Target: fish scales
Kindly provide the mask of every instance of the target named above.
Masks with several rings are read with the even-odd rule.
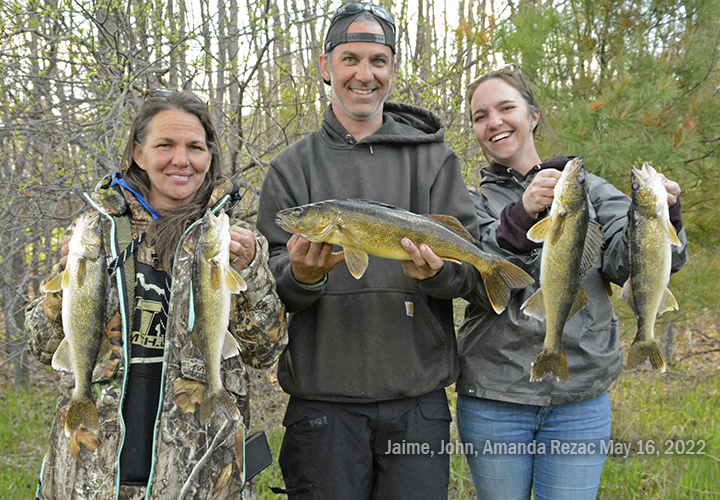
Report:
[[[554,189],[554,198],[549,215],[529,229],[528,236],[533,241],[543,242],[540,277],[540,288],[520,307],[525,313],[546,322],[546,333],[542,351],[531,368],[531,381],[540,381],[551,374],[557,381],[567,382],[569,378],[568,366],[562,343],[563,330],[567,321],[590,302],[580,283],[581,275],[589,268],[600,253],[603,237],[597,223],[589,219],[589,202],[587,194],[586,176],[581,159],[576,158],[568,162]]]
[[[670,223],[666,191],[659,175],[653,167],[644,162],[642,170],[632,166],[631,176],[632,204],[629,237],[631,268],[630,276],[623,288],[622,297],[630,306],[637,318],[637,332],[628,353],[626,367],[631,372],[646,363],[662,374],[666,369],[665,361],[655,340],[654,327],[657,316],[668,310],[678,308],[677,302],[667,287],[670,278],[671,262],[671,246],[680,244],[674,228]]]
[[[516,266],[498,257],[482,252],[475,244],[472,237],[456,218],[445,215],[421,215],[380,203],[362,200],[327,200],[319,202],[278,211],[276,223],[288,232],[298,234],[314,242],[325,242],[343,247],[349,271],[355,278],[360,279],[368,266],[368,254],[394,260],[411,260],[410,256],[400,243],[403,238],[408,238],[418,245],[425,244],[443,259],[459,263],[468,262],[478,269],[483,277],[491,304],[496,312],[501,313],[509,300],[511,288],[524,288],[533,282],[533,278]]]
[[[247,286],[242,278],[229,264],[230,227],[229,218],[222,210],[217,217],[208,210],[200,226],[200,234],[195,253],[193,272],[193,304],[195,316],[193,327],[193,341],[203,355],[206,375],[206,384],[200,406],[200,419],[203,424],[207,423],[213,415],[218,414],[236,421],[240,415],[239,411],[222,384],[221,375],[221,364],[223,359],[239,354],[239,345],[233,336],[228,332],[228,328],[232,294],[245,290]]]
[[[80,217],[69,242],[69,250],[66,269],[45,286],[46,291],[56,292],[62,290],[62,315],[65,338],[53,356],[52,365],[55,369],[72,372],[75,382],[65,424],[65,433],[68,437],[82,424],[90,431],[97,432],[99,428],[99,417],[91,387],[93,371],[98,359],[109,350],[109,341],[105,332],[105,308],[108,285],[107,263],[102,240],[102,233],[99,213],[89,213]]]

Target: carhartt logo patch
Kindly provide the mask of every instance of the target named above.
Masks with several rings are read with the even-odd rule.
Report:
[[[406,301],[405,304],[406,311],[406,315],[409,317],[414,317],[414,303],[410,301]]]

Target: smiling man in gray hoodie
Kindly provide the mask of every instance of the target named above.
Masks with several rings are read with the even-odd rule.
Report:
[[[394,19],[385,9],[365,2],[342,5],[331,19],[319,65],[324,81],[332,88],[332,103],[325,112],[321,128],[287,148],[272,160],[260,196],[258,227],[270,242],[270,267],[276,278],[279,294],[290,315],[288,346],[278,364],[278,382],[291,396],[283,424],[287,428],[279,459],[290,499],[446,499],[449,480],[449,457],[443,450],[450,439],[450,414],[444,389],[458,378],[459,368],[451,299],[465,295],[478,283],[479,275],[473,266],[442,261],[428,248],[405,239],[401,242],[414,260],[401,262],[372,257],[362,279],[354,279],[343,262],[343,253],[324,243],[315,243],[285,232],[274,223],[278,210],[328,199],[364,199],[385,203],[417,213],[453,215],[477,240],[478,226],[472,201],[465,186],[457,156],[443,143],[445,127],[439,118],[425,109],[385,101],[396,72]]]

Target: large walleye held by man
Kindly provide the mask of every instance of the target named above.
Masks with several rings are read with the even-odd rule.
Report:
[[[241,416],[239,410],[223,386],[220,373],[222,360],[239,354],[239,346],[236,339],[228,331],[231,302],[231,295],[245,290],[247,286],[242,277],[229,264],[229,247],[231,242],[229,217],[222,210],[217,217],[208,209],[200,226],[200,234],[195,253],[192,283],[193,291],[194,320],[192,339],[203,355],[206,374],[206,384],[200,406],[200,419],[203,424],[208,422],[212,415],[218,414],[235,421]]]
[[[629,233],[631,268],[630,277],[623,286],[622,296],[636,315],[638,328],[627,357],[626,368],[631,371],[646,363],[661,373],[665,371],[666,364],[655,340],[654,326],[657,315],[672,309],[678,309],[678,305],[673,295],[667,287],[670,278],[671,262],[671,245],[681,245],[676,232],[669,219],[669,211],[667,201],[667,193],[660,176],[652,166],[644,162],[642,170],[633,166],[631,174],[632,206]]]
[[[446,215],[420,215],[395,207],[375,202],[359,200],[328,200],[282,210],[276,215],[276,223],[286,231],[300,235],[313,242],[325,242],[343,247],[346,263],[351,274],[358,280],[362,277],[368,265],[368,254],[394,260],[411,260],[410,256],[400,243],[403,238],[408,238],[417,245],[425,244],[439,257],[456,263],[467,262],[477,268],[484,280],[489,299],[495,311],[499,314],[504,310],[509,300],[511,288],[523,288],[533,283],[532,277],[516,266],[499,257],[488,254],[478,249],[471,236],[456,218]]]
[[[88,213],[80,217],[69,241],[69,251],[66,268],[45,285],[44,290],[48,292],[62,292],[62,320],[65,337],[52,358],[52,368],[73,373],[75,382],[65,423],[65,434],[69,437],[82,423],[89,431],[97,432],[99,428],[99,417],[91,385],[93,371],[99,357],[109,350],[110,346],[105,330],[105,308],[108,285],[108,277],[106,256],[102,242],[102,233],[99,213]]]
[[[589,201],[587,193],[586,175],[581,158],[575,158],[567,163],[554,189],[554,198],[549,215],[534,225],[528,232],[528,239],[543,243],[540,277],[540,288],[520,307],[525,313],[540,320],[546,320],[546,334],[542,351],[531,368],[531,381],[540,381],[549,375],[562,382],[570,380],[566,356],[562,344],[562,336],[566,322],[589,303],[588,295],[581,286],[580,278],[599,255],[604,239],[598,223],[589,219]]]

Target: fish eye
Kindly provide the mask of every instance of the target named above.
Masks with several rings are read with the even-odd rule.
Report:
[[[631,185],[631,189],[634,190],[638,190],[639,188],[640,187],[638,182],[634,181],[633,181]]]
[[[300,207],[298,207],[294,209],[293,208],[292,215],[295,217],[300,217],[303,213],[303,209]]]

